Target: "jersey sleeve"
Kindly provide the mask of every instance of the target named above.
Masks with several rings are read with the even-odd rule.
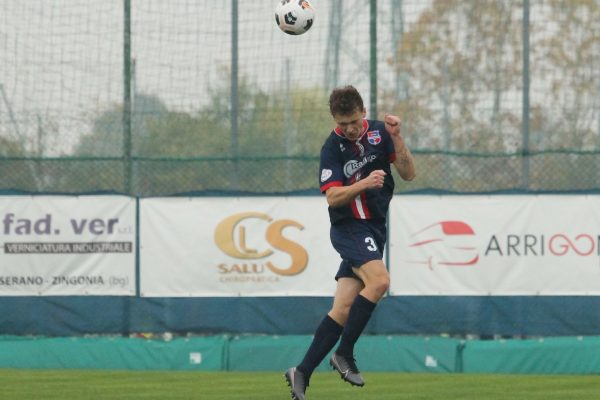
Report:
[[[321,149],[320,162],[320,176],[319,180],[320,190],[324,194],[330,187],[339,186],[343,186],[344,182],[343,166],[340,161],[339,152],[338,154],[331,140],[327,140]]]

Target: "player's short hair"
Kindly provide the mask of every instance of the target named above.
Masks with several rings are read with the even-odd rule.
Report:
[[[356,88],[351,85],[347,85],[333,90],[330,95],[329,102],[330,111],[332,116],[337,115],[350,115],[357,111],[364,111],[364,106],[362,98]]]

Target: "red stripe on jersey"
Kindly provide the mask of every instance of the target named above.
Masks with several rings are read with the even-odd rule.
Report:
[[[366,195],[364,192],[354,198],[351,200],[350,204],[353,214],[356,219],[371,219],[371,214],[367,206],[366,199]]]
[[[350,203],[353,214],[353,216],[357,219],[363,219],[358,210],[358,208],[356,202],[356,198],[354,199],[352,199]]]
[[[393,163],[396,159],[397,157],[395,152],[393,153],[391,153],[388,157],[389,163]]]
[[[371,214],[369,209],[367,205],[367,200],[365,191],[360,194],[361,204],[362,202],[363,211],[365,215],[366,219],[371,219]]]
[[[320,190],[323,194],[324,193],[331,187],[336,187],[343,186],[343,182],[339,181],[332,181],[320,187]]]
[[[350,205],[354,218],[359,219],[363,219],[359,210],[357,203],[356,203],[359,198],[359,196],[357,196],[350,201]],[[356,175],[354,175],[350,178],[349,185],[350,185],[356,182]]]
[[[371,214],[368,208],[367,203],[366,193],[362,192],[350,201],[350,205],[352,210],[353,216],[357,219],[371,219]],[[351,183],[356,182],[355,176],[352,176]]]

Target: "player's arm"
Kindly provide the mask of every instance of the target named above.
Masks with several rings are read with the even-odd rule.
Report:
[[[402,179],[409,181],[413,180],[416,175],[415,163],[412,154],[406,145],[404,140],[400,132],[401,121],[399,117],[387,114],[386,113],[384,120],[386,131],[389,133],[395,148],[395,158],[393,164]]]
[[[379,189],[383,187],[385,172],[382,170],[375,170],[370,173],[369,176],[354,183],[348,186],[333,186],[327,189],[325,193],[329,206],[336,208],[347,204],[358,195],[368,189]]]

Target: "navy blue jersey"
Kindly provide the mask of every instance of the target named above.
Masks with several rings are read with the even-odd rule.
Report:
[[[339,128],[334,129],[325,142],[321,150],[320,161],[320,189],[322,193],[334,186],[348,186],[359,180],[368,176],[372,171],[380,169],[386,172],[382,189],[365,190],[348,204],[335,208],[329,207],[330,222],[334,224],[345,219],[385,219],[394,188],[394,182],[391,172],[390,164],[395,160],[396,156],[393,142],[382,121],[364,119],[363,124],[363,132],[357,141],[347,140]]]

